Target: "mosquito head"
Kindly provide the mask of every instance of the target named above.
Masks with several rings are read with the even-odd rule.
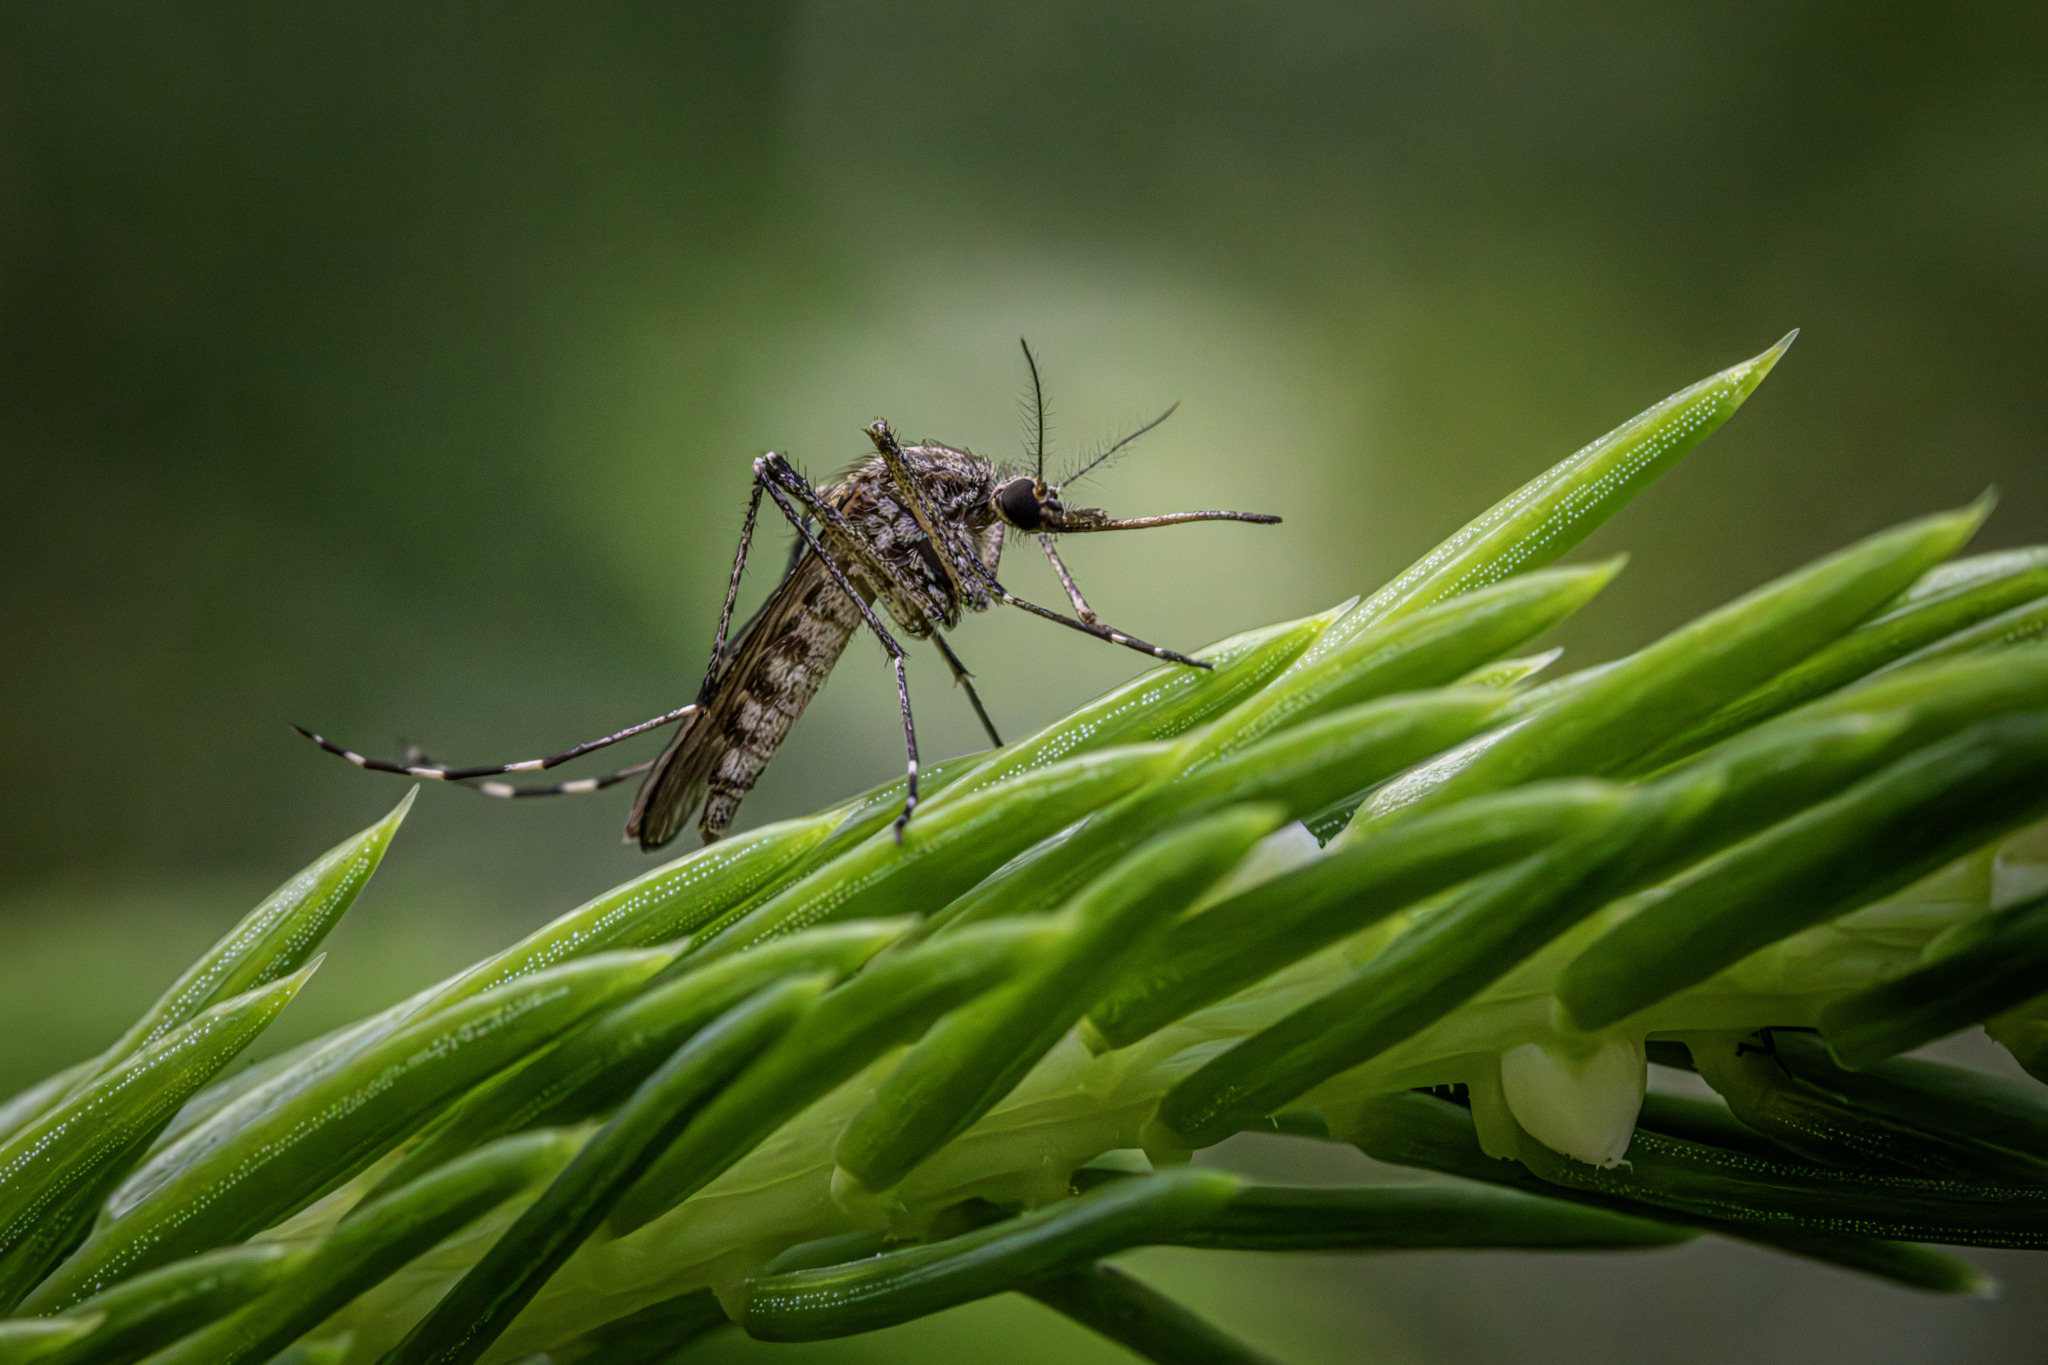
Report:
[[[998,517],[1007,524],[1026,532],[1053,531],[1064,529],[1066,513],[1057,496],[1058,491],[1033,478],[1019,476],[1000,485],[991,498],[991,504]]]

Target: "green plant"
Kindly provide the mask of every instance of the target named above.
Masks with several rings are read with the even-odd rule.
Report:
[[[1019,744],[938,764],[904,841],[891,837],[897,787],[720,843],[645,874],[415,998],[219,1082],[214,1075],[287,1004],[400,825],[406,804],[284,885],[108,1051],[0,1107],[0,1362],[263,1361],[664,1360],[728,1321],[767,1341],[865,1331],[1016,1289],[1159,1361],[1252,1360],[1245,1348],[1101,1260],[1136,1244],[1255,1249],[1650,1248],[1713,1232],[1940,1292],[1983,1289],[1974,1267],[1929,1245],[2048,1245],[2048,1097],[2031,1088],[1897,1054],[1980,1021],[2036,1076],[2048,1076],[2048,844],[2048,645],[2041,550],[1955,560],[1989,504],[1909,522],[1792,573],[1622,659],[1534,685],[1543,658],[1514,653],[1597,594],[1620,566],[1546,567],[1735,411],[1791,340],[1647,411],[1529,483],[1367,600],[1218,643],[1212,669],[1149,673]],[[1464,1181],[1314,1190],[1266,1187],[1184,1163],[1191,1152],[1246,1129],[1342,1143]],[[1697,1069],[1722,1103],[1644,1093],[1647,1061]]]

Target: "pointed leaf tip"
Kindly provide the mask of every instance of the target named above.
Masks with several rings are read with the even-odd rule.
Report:
[[[1989,488],[1971,502],[1945,512],[1935,513],[1908,525],[1921,525],[1946,531],[1952,543],[1942,555],[1944,559],[1961,550],[1974,536],[1996,507],[1999,498],[1995,488]]]
[[[1573,547],[1681,459],[1738,410],[1797,336],[1796,329],[1760,355],[1715,373],[1664,398],[1546,470],[1470,522],[1326,630],[1294,664],[1295,669],[1313,665],[1364,628],[1553,562]]]
[[[1724,376],[1735,380],[1737,391],[1735,401],[1739,406],[1764,380],[1798,337],[1800,329],[1794,328],[1767,350],[1729,369]]]
[[[1578,566],[1591,573],[1599,574],[1601,583],[1610,582],[1624,570],[1630,561],[1630,555],[1626,552],[1621,552]]]

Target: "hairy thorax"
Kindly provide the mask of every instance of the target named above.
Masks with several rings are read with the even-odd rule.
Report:
[[[1004,533],[990,502],[1000,475],[993,463],[969,452],[929,442],[902,448],[929,502],[940,537],[952,537],[956,553],[950,557],[931,537],[903,502],[880,456],[862,463],[820,492],[866,538],[869,551],[888,569],[885,575],[863,561],[859,552],[826,529],[827,543],[842,556],[850,579],[868,601],[880,601],[906,633],[926,639],[936,628],[956,626],[964,610],[984,610],[991,603],[985,586],[972,572],[948,567],[962,553],[971,553],[992,573],[997,571]]]

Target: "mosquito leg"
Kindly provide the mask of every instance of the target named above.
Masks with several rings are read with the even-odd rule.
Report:
[[[1010,592],[978,558],[970,557],[968,561],[994,597],[1003,602],[1020,608],[1043,618],[1121,646],[1167,661],[1204,669],[1212,668],[1212,664],[1149,643],[1108,626],[1098,621],[1075,620],[1021,598]]]
[[[648,759],[605,775],[547,784],[514,784],[479,778],[458,780],[451,784],[495,798],[511,798],[589,793],[606,788],[649,769],[658,760]],[[440,767],[419,746],[408,744],[404,751],[406,764],[416,766]]]
[[[838,515],[777,457],[765,457],[756,463],[757,480],[821,561],[891,657],[896,679],[907,752],[907,786],[904,810],[894,823],[895,840],[902,842],[903,831],[918,802],[918,748],[907,683],[906,660],[903,649],[848,580],[841,566],[826,550],[811,527],[790,502],[790,496],[774,478],[776,464],[803,487],[798,496],[810,495],[809,509],[823,520],[825,512]]]
[[[604,789],[653,768],[657,759],[651,758],[601,776],[547,784],[526,785],[486,780],[474,780],[460,784],[483,795],[496,798],[517,798],[588,793]]]
[[[941,635],[936,631],[930,636],[946,660],[957,683],[965,688],[969,700],[993,746],[1000,748],[1003,744],[972,682],[970,673]]]
[[[1212,664],[1144,641],[1098,622],[1085,622],[1065,616],[1012,594],[990,576],[994,594],[1004,603],[1018,607],[1040,617],[1107,641],[1166,661],[1203,669],[1213,668]]]
[[[430,763],[393,762],[364,756],[297,725],[291,727],[322,749],[365,769],[399,774],[422,779],[459,782],[511,773],[547,770],[587,754],[688,717],[699,708],[695,702],[664,714],[549,756],[511,763],[458,769]]]
[[[1051,535],[1042,533],[1037,538],[1056,573],[1074,608],[1077,616],[1083,623],[1096,624],[1099,618],[1086,601],[1076,583],[1058,553]]]
[[[735,557],[712,651],[698,699],[700,705],[707,703],[722,665],[737,596],[755,528],[762,494],[762,484],[758,478],[754,481]]]

